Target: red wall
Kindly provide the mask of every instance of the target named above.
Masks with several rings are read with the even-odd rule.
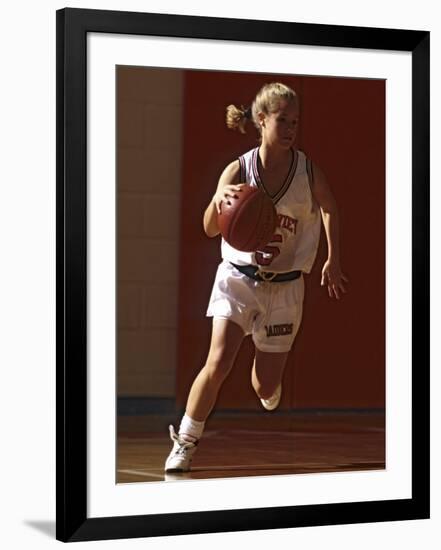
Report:
[[[212,322],[205,315],[215,271],[220,259],[220,238],[208,239],[201,228],[203,213],[215,190],[219,176],[226,164],[257,144],[257,134],[251,126],[245,136],[225,127],[225,107],[230,103],[249,105],[260,87],[266,82],[279,80],[293,87],[300,97],[302,113],[297,144],[324,170],[339,205],[341,232],[342,266],[350,281],[348,294],[338,302],[329,298],[325,289],[320,286],[320,272],[326,257],[325,237],[323,232],[317,260],[310,275],[306,277],[306,292],[303,322],[290,355],[284,378],[283,408],[328,408],[383,407],[385,387],[385,85],[383,81],[368,80],[189,71],[185,73],[184,145],[181,199],[181,243],[177,388],[177,402],[184,406],[192,381],[206,359]],[[249,382],[254,349],[248,337],[240,352],[233,371],[222,388],[217,405],[221,408],[258,408],[258,402]]]

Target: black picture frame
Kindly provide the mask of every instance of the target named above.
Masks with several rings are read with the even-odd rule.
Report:
[[[57,414],[56,537],[62,542],[265,529],[429,518],[429,39],[429,32],[423,31],[351,27],[295,23],[77,9],[57,10],[57,150],[56,154],[57,200],[57,310],[56,314],[57,346]],[[407,499],[201,512],[94,518],[87,518],[87,192],[87,137],[86,116],[87,96],[86,37],[91,32],[100,33],[173,37],[350,48],[362,48],[408,52],[412,54],[412,443],[412,497]]]

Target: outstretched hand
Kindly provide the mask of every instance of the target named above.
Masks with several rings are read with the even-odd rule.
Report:
[[[345,283],[349,282],[347,277],[341,271],[339,263],[328,259],[325,263],[322,270],[321,286],[328,286],[328,291],[329,297],[332,298],[340,299],[340,295],[346,293]]]

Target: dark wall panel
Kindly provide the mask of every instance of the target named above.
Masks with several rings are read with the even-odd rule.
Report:
[[[368,80],[189,71],[185,75],[184,102],[183,170],[181,200],[178,363],[177,380],[177,401],[184,406],[193,379],[204,363],[209,345],[211,322],[205,315],[214,275],[220,259],[220,238],[210,239],[203,234],[202,223],[203,213],[212,196],[223,168],[239,155],[258,144],[257,133],[251,126],[244,136],[225,127],[225,107],[230,103],[249,105],[258,89],[266,82],[279,80],[293,87],[301,98],[301,117],[298,144],[325,172],[339,204],[341,231],[342,266],[350,281],[348,294],[338,302],[329,298],[324,288],[320,287],[320,272],[327,255],[324,232],[313,272],[306,279],[306,295],[303,321],[285,372],[282,408],[328,408],[383,407],[385,387],[385,82]],[[246,338],[232,373],[222,387],[217,406],[223,408],[251,408],[260,406],[249,381],[254,347]]]

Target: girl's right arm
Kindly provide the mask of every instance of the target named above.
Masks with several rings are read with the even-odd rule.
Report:
[[[218,224],[218,215],[221,210],[221,203],[236,196],[237,192],[240,192],[244,184],[239,184],[239,174],[240,168],[239,161],[237,160],[227,166],[220,177],[216,191],[210,203],[205,211],[203,219],[203,225],[205,233],[210,237],[216,237],[220,232]]]

